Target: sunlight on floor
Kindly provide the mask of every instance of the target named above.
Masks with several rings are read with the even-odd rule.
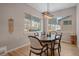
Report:
[[[71,44],[67,44],[67,43],[61,43],[61,56],[79,56],[79,48],[76,47],[77,46],[71,45]],[[28,47],[26,46],[24,47],[11,52],[7,53],[7,55],[10,55],[10,56],[27,56],[28,54],[27,54],[28,53],[28,49],[27,49],[29,46]],[[35,56],[33,53],[32,56]],[[56,56],[57,56],[57,53],[56,53]],[[26,48],[27,47],[27,48]]]

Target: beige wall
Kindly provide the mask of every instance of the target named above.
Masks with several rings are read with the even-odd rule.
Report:
[[[24,15],[25,17],[24,13],[26,12],[38,17],[40,16],[40,13],[36,10],[29,6],[25,4],[0,4],[0,47],[3,46],[7,46],[7,48],[8,50],[13,49],[22,45],[28,43],[28,39],[27,38],[25,39],[23,35],[24,35]],[[8,19],[11,15],[12,16],[14,20],[14,32],[12,34],[8,32]]]
[[[76,13],[76,20],[77,18],[76,25],[78,27],[76,27],[77,39],[77,45],[79,49],[79,4],[77,4]]]

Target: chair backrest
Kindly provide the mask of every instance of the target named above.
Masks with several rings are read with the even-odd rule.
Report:
[[[35,35],[33,36],[39,36],[39,33],[37,32],[33,34]]]
[[[57,38],[60,39],[61,39],[62,35],[62,33],[60,34],[56,34],[55,38],[56,36],[56,40]]]
[[[59,43],[60,44],[62,36],[62,33],[59,34],[58,32],[55,36],[55,42],[56,40],[58,44]]]
[[[58,32],[55,31],[51,32],[51,38],[54,39],[55,39],[55,37],[57,33]]]
[[[61,30],[57,30],[56,33],[61,35],[62,33],[62,31]]]
[[[40,48],[42,45],[40,41],[37,37],[33,36],[28,36],[30,40],[31,46],[32,47],[36,48]]]

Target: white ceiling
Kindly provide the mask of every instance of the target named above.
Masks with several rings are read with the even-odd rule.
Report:
[[[49,6],[48,10],[49,8],[49,12],[53,12],[63,9],[71,7],[76,6],[76,3],[50,3],[48,4]],[[27,4],[34,8],[40,12],[48,11],[47,10],[47,3],[29,3]]]

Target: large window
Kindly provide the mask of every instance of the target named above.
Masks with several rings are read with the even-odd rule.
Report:
[[[48,29],[49,29],[49,33],[50,31],[57,31],[57,30],[60,30],[65,27],[65,28],[69,26],[66,26],[66,25],[71,25],[72,24],[72,21],[70,19],[71,16],[59,16],[51,19],[49,19],[49,21],[48,21]],[[62,25],[64,25],[62,26]],[[63,26],[65,26],[63,27]]]
[[[48,24],[48,30],[49,32],[59,30],[61,30],[60,19],[64,18],[62,17],[55,17],[57,18],[49,19]]]
[[[40,31],[41,29],[41,19],[40,19],[37,17],[27,14],[26,13],[25,17],[24,21],[25,19],[25,25],[24,23],[25,28],[24,31]]]

